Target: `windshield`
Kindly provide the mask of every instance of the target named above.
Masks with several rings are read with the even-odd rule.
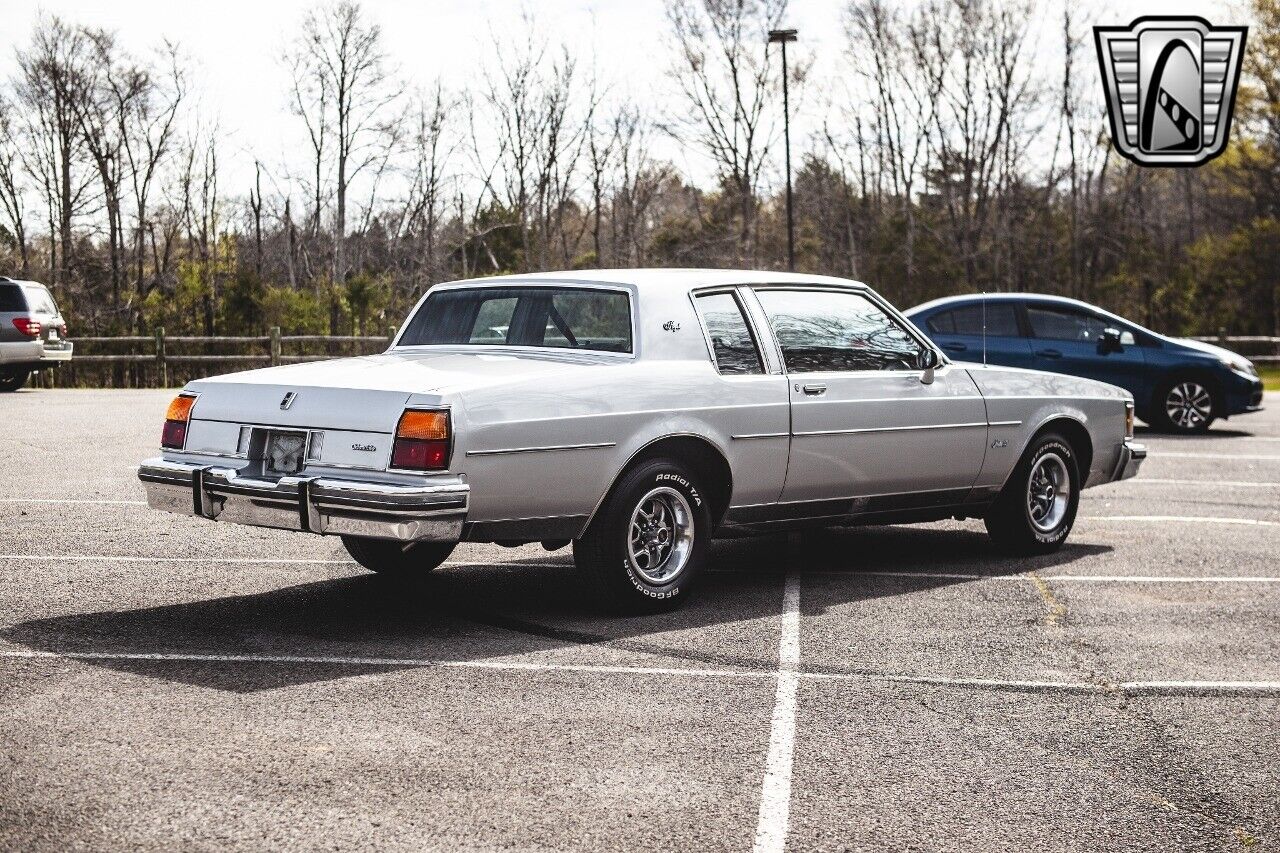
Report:
[[[512,346],[619,352],[632,352],[630,301],[626,292],[566,287],[478,287],[446,290],[431,294],[414,315],[399,342],[398,346],[444,345]]]

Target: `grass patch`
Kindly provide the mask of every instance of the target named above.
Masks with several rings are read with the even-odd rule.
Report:
[[[1259,374],[1263,381],[1264,385],[1266,391],[1280,391],[1280,365],[1269,365],[1258,366]]]

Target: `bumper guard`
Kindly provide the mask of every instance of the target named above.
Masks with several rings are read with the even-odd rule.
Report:
[[[1142,463],[1147,458],[1147,448],[1143,445],[1126,438],[1122,448],[1111,478],[1113,482],[1132,478],[1136,476]]]
[[[137,473],[146,490],[148,503],[151,508],[227,522],[331,535],[348,535],[408,542],[412,541],[459,541],[469,505],[469,486],[457,478],[420,485],[406,485],[310,476],[286,476],[276,480],[241,475],[239,469],[186,463],[157,458],[142,462]]]

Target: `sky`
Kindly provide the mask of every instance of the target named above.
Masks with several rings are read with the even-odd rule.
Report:
[[[301,124],[287,109],[289,75],[279,58],[313,0],[219,0],[215,2],[153,2],[149,0],[4,0],[0,41],[0,77],[15,72],[14,52],[23,46],[41,12],[114,31],[122,44],[133,53],[143,54],[166,39],[177,42],[193,61],[192,91],[199,96],[201,115],[214,118],[234,155],[223,185],[248,187],[254,156],[275,165],[306,160]],[[386,50],[409,88],[432,88],[437,80],[456,89],[475,79],[481,62],[493,49],[493,36],[503,39],[521,31],[521,9],[533,9],[540,26],[553,41],[562,40],[587,63],[593,58],[601,79],[655,115],[670,109],[670,84],[663,78],[671,57],[663,0],[364,0],[364,11],[383,28]],[[843,56],[842,12],[846,0],[792,0],[786,22],[801,32],[795,53],[815,58],[813,83],[796,110],[792,135],[798,144],[820,125],[824,93],[840,85],[840,76],[851,73]],[[1081,17],[1096,16],[1098,24],[1124,24],[1141,14],[1199,14],[1214,23],[1236,23],[1243,17],[1232,0],[1192,2],[1188,0],[1084,0]],[[706,162],[675,140],[663,140],[660,154],[695,176],[706,172]],[[1048,0],[1037,4],[1042,26],[1055,38],[1063,0]]]

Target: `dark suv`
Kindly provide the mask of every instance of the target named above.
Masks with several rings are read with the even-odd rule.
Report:
[[[43,284],[0,277],[0,392],[12,392],[23,386],[31,372],[51,368],[72,359],[73,344],[66,340],[67,326],[49,290]]]

